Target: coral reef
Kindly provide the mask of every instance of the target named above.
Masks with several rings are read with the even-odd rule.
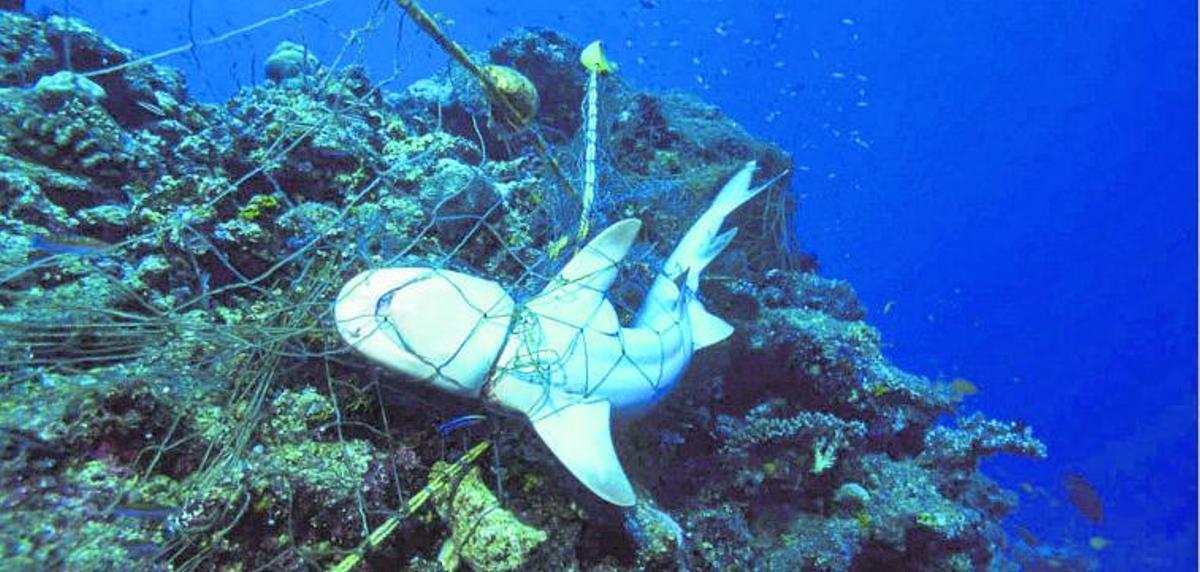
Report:
[[[369,538],[362,569],[585,570],[874,570],[1013,570],[1000,524],[1017,500],[979,472],[979,459],[996,454],[1044,457],[1045,448],[1026,427],[973,414],[942,424],[959,403],[946,388],[890,364],[850,285],[822,277],[787,235],[794,199],[784,176],[730,221],[743,230],[700,288],[707,307],[736,326],[735,337],[698,358],[677,390],[650,416],[615,428],[622,459],[641,490],[639,504],[625,514],[586,493],[520,420],[499,417],[446,434],[436,428],[474,405],[416,387],[350,357],[330,324],[330,304],[344,280],[365,268],[396,263],[442,265],[493,277],[519,297],[538,290],[562,262],[580,209],[548,164],[574,165],[584,75],[575,62],[579,46],[550,30],[517,30],[479,58],[523,72],[536,91],[541,110],[532,124],[554,146],[540,153],[531,134],[503,132],[472,80],[453,68],[394,92],[378,88],[359,67],[326,65],[301,45],[282,44],[268,63],[269,82],[244,88],[220,106],[191,100],[178,72],[149,63],[89,74],[137,58],[77,20],[0,12],[0,433],[0,559],[26,569],[294,569],[330,567]],[[761,181],[788,170],[790,158],[690,95],[651,93],[605,78],[601,136],[613,162],[602,170],[592,229],[627,215],[642,218],[646,244],[673,244],[725,178],[748,159],[758,159]],[[486,437],[495,451],[378,540],[367,536],[445,469],[457,451]],[[663,254],[647,248],[623,269],[623,289],[613,293],[623,318],[629,318]]]

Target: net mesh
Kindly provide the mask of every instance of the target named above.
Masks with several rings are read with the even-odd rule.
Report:
[[[601,120],[598,196],[585,218],[572,186],[582,176],[583,136],[568,122],[514,132],[497,123],[479,84],[452,64],[401,98],[397,81],[413,71],[414,52],[431,50],[390,1],[375,2],[359,21],[346,25],[341,2],[322,0],[197,38],[190,4],[185,42],[144,57],[116,48],[79,21],[53,16],[33,24],[47,54],[42,71],[69,68],[108,91],[106,103],[33,93],[34,77],[6,78],[6,83],[28,92],[9,105],[5,128],[41,142],[34,148],[4,145],[3,263],[0,267],[0,378],[6,398],[3,477],[8,488],[52,473],[60,490],[7,499],[11,506],[30,515],[65,510],[109,523],[125,536],[64,525],[58,537],[38,541],[39,562],[71,568],[90,551],[108,550],[117,561],[167,562],[183,570],[233,563],[265,569],[330,563],[349,551],[423,483],[426,464],[466,444],[431,429],[469,406],[399,383],[399,377],[372,366],[337,335],[333,304],[348,278],[367,269],[417,266],[436,276],[458,273],[494,280],[515,302],[508,329],[529,353],[512,356],[501,371],[550,387],[568,387],[586,399],[626,374],[657,391],[669,375],[642,367],[657,352],[659,364],[677,348],[632,343],[617,325],[631,325],[672,244],[712,197],[685,190],[683,181],[634,163],[609,143],[621,126]],[[212,54],[287,37],[301,42],[322,35],[338,35],[340,47],[317,60],[303,50],[295,75],[274,83],[259,81],[253,64],[237,71],[248,79],[223,106],[202,104],[184,94],[179,76],[161,64],[195,69],[192,92],[215,92]],[[567,282],[553,279],[588,240],[614,221],[655,213],[647,242]],[[743,231],[773,245],[787,224],[788,196],[774,187]],[[547,288],[558,302],[592,288],[604,295],[574,319],[527,304]],[[420,345],[392,325],[390,297],[381,297],[374,317],[398,347]],[[38,459],[64,447],[77,457],[103,460],[98,468],[38,465]],[[633,96],[617,79],[601,83],[601,117]],[[755,257],[777,261],[778,248],[745,249],[733,268],[763,266]],[[467,326],[460,345],[430,366],[445,369],[480,329],[482,321]],[[317,450],[353,469],[315,468],[302,461]],[[618,270],[621,278],[610,288],[591,286],[592,276]],[[91,114],[104,120],[74,133],[71,122]],[[655,337],[680,326],[675,315],[655,325]],[[488,317],[490,309],[462,294],[461,303]],[[714,192],[726,168],[714,170],[704,187]],[[491,467],[501,491],[503,467]],[[82,485],[82,469],[100,475]],[[140,17],[161,20],[161,8]],[[581,219],[593,232],[580,238]],[[319,504],[296,495],[319,495]],[[256,528],[274,531],[266,541]]]

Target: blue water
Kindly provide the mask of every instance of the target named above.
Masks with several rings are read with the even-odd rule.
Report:
[[[793,153],[798,168],[793,184],[803,198],[798,231],[806,249],[819,255],[823,274],[852,281],[888,342],[887,353],[902,366],[930,377],[965,377],[982,389],[967,405],[997,417],[1027,420],[1050,446],[1048,461],[993,460],[987,471],[1011,488],[1025,481],[1050,492],[1047,497],[1025,497],[1013,519],[1049,543],[1084,545],[1091,535],[1111,540],[1100,556],[1104,569],[1196,570],[1197,257],[1196,8],[1193,2],[1065,1],[1028,3],[747,1],[674,2],[658,0],[582,3],[425,0],[424,7],[454,20],[449,29],[459,41],[481,50],[514,26],[550,25],[580,40],[605,39],[623,77],[639,86],[694,91],[763,138],[775,141]],[[193,94],[215,100],[261,77],[261,61],[279,39],[303,40],[324,59],[331,58],[345,31],[361,24],[375,3],[338,0],[307,15],[165,61],[188,71]],[[72,6],[71,10],[124,44],[149,53],[207,37],[282,11],[295,3],[197,0]],[[399,33],[394,9],[369,44],[365,58],[377,78],[397,71],[399,85],[441,66],[445,59],[410,26]],[[1079,470],[1093,482],[1105,501],[1105,522],[1088,525],[1065,503],[1059,480],[1066,470]],[[63,10],[62,0],[30,3],[31,9]]]

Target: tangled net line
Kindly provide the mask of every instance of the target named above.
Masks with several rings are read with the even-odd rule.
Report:
[[[369,174],[362,183],[337,189],[334,214],[291,250],[276,243],[264,268],[247,268],[235,246],[214,241],[210,222],[194,213],[231,211],[253,189],[267,188],[284,205],[297,206],[302,199],[276,173],[315,138],[370,116],[383,87],[400,73],[375,81],[363,95],[346,97],[339,84],[352,61],[361,61],[364,41],[379,30],[391,1],[380,1],[362,26],[350,32],[333,62],[305,88],[312,99],[327,103],[314,120],[290,125],[254,154],[255,165],[206,198],[176,208],[164,221],[95,252],[48,254],[0,273],[0,390],[40,381],[86,376],[119,384],[134,376],[157,391],[215,403],[237,420],[221,437],[206,440],[186,428],[191,411],[176,409],[163,434],[140,450],[131,462],[144,481],[160,471],[163,460],[205,440],[191,478],[197,487],[222,483],[245,459],[275,389],[281,386],[321,387],[334,404],[335,418],[327,425],[341,442],[352,431],[392,449],[401,446],[384,403],[388,379],[351,352],[334,332],[331,304],[345,279],[364,269],[406,264],[460,271],[499,280],[519,303],[541,290],[580,244],[576,243],[560,256],[547,254],[551,243],[576,231],[579,209],[574,197],[541,181],[492,174],[481,133],[471,179],[442,195],[423,216],[423,222],[399,236],[376,224],[383,216],[368,207],[387,198],[413,192],[404,172],[437,159],[435,149],[410,154],[405,161],[389,165],[381,150],[365,146],[357,166]],[[251,495],[243,486],[230,503],[203,507],[206,514],[178,535],[156,556],[187,570],[202,566],[219,539],[230,533],[249,509]],[[309,15],[333,1],[321,0],[230,32],[101,69],[77,71],[94,79],[222,42],[265,26]],[[610,295],[622,319],[633,317],[660,260],[648,249],[639,249],[625,260],[623,287]],[[604,160],[592,229],[614,220],[621,198],[657,191],[670,182],[626,181]],[[149,285],[128,279],[121,264],[156,254],[169,261],[167,284]],[[458,212],[456,203],[480,185],[492,187],[504,176],[516,179],[513,190],[474,212]],[[560,382],[565,362],[587,353],[586,323],[564,325],[577,329],[566,355],[530,362],[556,371],[541,374]],[[536,134],[510,134],[503,139],[514,157],[529,149]],[[95,303],[54,292],[63,284],[74,284]],[[364,537],[372,522],[360,492],[357,504]],[[266,569],[293,556],[294,544],[261,565]],[[534,336],[547,325],[530,325],[528,313],[520,323],[525,336]],[[617,364],[607,364],[587,392],[595,391]],[[526,174],[545,168],[536,158],[521,165]],[[367,408],[371,414],[342,418],[346,408]],[[233,307],[248,309],[250,316],[236,317],[219,311]],[[580,157],[578,141],[563,149],[563,157]],[[396,498],[406,498],[399,476],[392,479]],[[126,499],[118,496],[107,506],[110,514]],[[647,383],[657,388],[656,373],[644,372]],[[574,173],[583,172],[577,160],[570,160]]]

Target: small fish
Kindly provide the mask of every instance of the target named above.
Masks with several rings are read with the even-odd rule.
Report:
[[[895,302],[890,300],[885,303],[885,304],[882,310],[882,315],[888,315],[892,310],[894,306]]]
[[[952,380],[949,385],[949,389],[953,395],[959,399],[969,396],[975,395],[979,393],[978,387],[972,382],[964,378],[959,377]]]
[[[178,511],[178,508],[148,503],[128,503],[112,508],[111,514],[118,516],[158,522],[164,521]]]
[[[1039,542],[1036,536],[1026,528],[1020,525],[1014,525],[1015,531],[1024,543],[1030,547],[1036,547]]]
[[[90,237],[82,236],[61,236],[52,238],[34,234],[31,238],[30,248],[56,254],[93,255],[102,253],[111,248],[112,245]]]
[[[1063,485],[1066,490],[1068,500],[1079,512],[1086,519],[1096,524],[1101,524],[1103,519],[1103,502],[1094,486],[1080,473],[1069,473],[1063,476]]]
[[[294,236],[284,239],[284,246],[290,250],[298,250],[308,246],[308,244],[315,241],[313,238]]]
[[[136,104],[140,107],[144,109],[154,115],[160,117],[166,117],[167,114],[162,108],[150,103],[142,101],[137,101]]]
[[[1109,542],[1107,539],[1099,536],[1093,536],[1089,538],[1088,544],[1091,548],[1096,551],[1100,551],[1105,549],[1108,546]]]
[[[457,429],[478,424],[485,420],[487,416],[480,414],[469,414],[451,420],[438,425],[437,429],[440,435],[444,436]]]

